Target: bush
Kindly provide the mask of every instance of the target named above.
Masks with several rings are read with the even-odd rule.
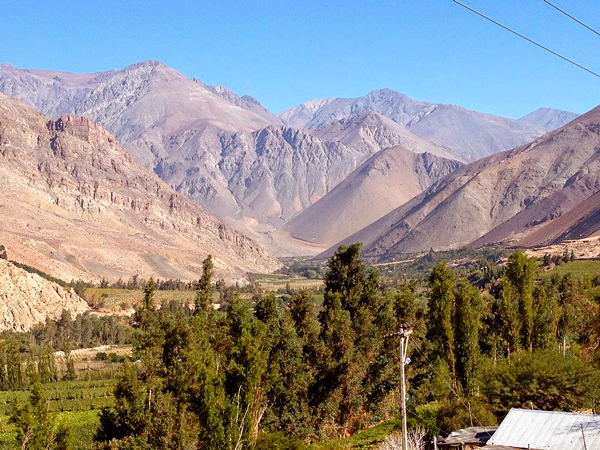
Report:
[[[443,402],[437,412],[438,422],[438,426],[443,433],[449,433],[453,431],[473,426],[491,426],[497,424],[497,420],[489,406],[481,401],[483,399],[468,398],[464,397],[459,400],[456,398]]]
[[[274,433],[269,433],[260,435],[255,446],[255,450],[304,450],[306,448],[299,439],[287,436],[281,432]]]
[[[570,355],[564,356],[561,352],[554,350],[533,352],[523,352],[513,355],[508,359],[495,364],[491,361],[481,367],[479,373],[479,380],[481,392],[497,417],[504,415],[511,407],[569,411],[583,407],[594,408],[600,403],[600,371],[587,365],[582,359]]]

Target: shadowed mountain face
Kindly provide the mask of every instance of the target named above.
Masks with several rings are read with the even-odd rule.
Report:
[[[348,238],[345,242],[361,241],[366,243],[366,254],[375,257],[392,257],[399,254],[454,247],[471,243],[480,244],[509,238],[522,237],[538,230],[540,234],[547,227],[548,236],[536,235],[535,242],[552,241],[560,235],[568,236],[569,225],[564,225],[562,229],[552,230],[551,224],[573,211],[572,224],[581,223],[584,218],[589,219],[584,231],[580,228],[579,236],[596,232],[596,227],[592,224],[593,208],[585,208],[578,213],[574,209],[600,190],[600,107],[580,117],[566,126],[549,133],[530,144],[491,156],[459,169],[404,205]]]
[[[413,100],[398,92],[388,89],[374,90],[362,98],[332,98],[310,101],[282,113],[278,116],[287,124],[294,127],[319,130],[331,123],[347,117],[370,112],[376,112],[404,126],[414,134],[449,149],[460,158],[471,161],[532,141],[547,131],[544,127],[524,121],[514,120],[468,110],[456,105],[432,104]]]
[[[145,278],[152,275],[165,278],[197,279],[201,271],[202,261],[209,253],[214,255],[217,273],[230,279],[240,279],[246,271],[271,271],[280,266],[261,246],[225,225],[183,196],[175,192],[156,176],[134,161],[113,136],[89,119],[76,116],[64,116],[57,120],[52,120],[18,101],[0,94],[0,188],[3,194],[0,199],[0,242],[6,245],[13,259],[39,268],[61,278],[97,279],[103,277],[113,280],[138,274]]]

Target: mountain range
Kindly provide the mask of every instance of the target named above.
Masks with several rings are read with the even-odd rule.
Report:
[[[582,238],[594,235],[600,230],[598,195],[600,188],[600,106],[559,129],[550,132],[529,144],[499,153],[462,167],[435,183],[428,189],[392,212],[347,238],[343,242],[361,241],[365,243],[365,254],[374,258],[387,259],[410,253],[463,246],[468,244],[479,245],[508,239],[529,245],[541,245],[572,237]]]
[[[464,163],[527,143],[576,116],[559,110],[538,110],[519,120],[508,119],[468,110],[458,106],[420,102],[388,89],[374,90],[362,98],[334,98],[311,101],[277,115],[267,110],[252,96],[240,96],[222,86],[210,86],[197,79],[192,79],[157,61],[146,61],[122,69],[90,74],[76,74],[15,68],[7,64],[0,65],[0,91],[18,99],[52,117],[74,114],[86,117],[106,128],[140,164],[153,171],[172,188],[191,199],[224,222],[261,243],[277,254],[315,254],[392,211],[445,177]]]
[[[388,89],[379,89],[359,98],[330,98],[310,101],[281,113],[279,117],[287,124],[294,127],[318,130],[338,120],[367,112],[376,112],[385,116],[403,126],[416,135],[449,149],[456,155],[464,160],[473,161],[500,151],[510,149],[533,140],[546,132],[551,123],[557,127],[568,123],[571,112],[560,116],[561,111],[554,110],[554,121],[549,117],[536,123],[537,114],[526,120],[514,120],[468,110],[457,105],[433,104],[414,100],[398,92]]]

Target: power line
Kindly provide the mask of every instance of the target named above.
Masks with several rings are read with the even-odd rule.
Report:
[[[506,26],[486,15],[476,10],[457,0],[451,0],[455,3],[470,11],[483,18],[508,31],[538,47],[552,54],[589,73],[599,78],[600,78],[600,74],[589,69],[562,55],[539,43],[510,28]]]
[[[597,35],[600,36],[600,32],[589,26],[556,5],[551,2],[547,0],[543,0],[544,2],[561,13],[583,26]]]

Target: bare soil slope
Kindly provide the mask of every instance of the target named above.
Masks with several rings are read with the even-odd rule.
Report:
[[[402,146],[394,146],[378,152],[359,167],[324,197],[285,224],[283,228],[296,238],[328,247],[377,220],[417,195],[437,181],[460,167],[461,163],[429,153],[417,153]]]

